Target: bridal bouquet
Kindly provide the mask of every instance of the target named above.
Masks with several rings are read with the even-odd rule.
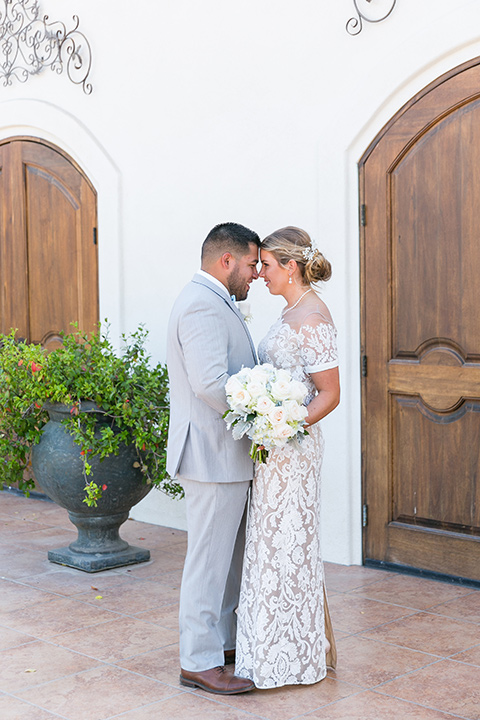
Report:
[[[246,435],[252,440],[250,455],[254,461],[265,462],[269,450],[285,445],[289,441],[301,441],[306,433],[304,426],[308,411],[302,403],[308,391],[304,384],[293,379],[287,370],[275,368],[272,364],[263,364],[250,368],[244,368],[230,377],[226,384],[226,391],[229,410],[224,414],[224,418],[232,432],[234,439],[239,439]]]

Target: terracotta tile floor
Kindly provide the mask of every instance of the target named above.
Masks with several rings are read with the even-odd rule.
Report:
[[[153,557],[149,563],[91,574],[48,563],[46,551],[69,543],[77,536],[64,510],[48,502],[0,492],[0,720],[261,720],[347,720],[445,720],[449,718],[480,719],[480,590],[354,566],[326,565],[330,607],[338,644],[338,668],[319,684],[222,697],[180,687],[178,680],[177,602],[186,540],[184,532],[127,520],[121,535],[131,543],[149,548]]]

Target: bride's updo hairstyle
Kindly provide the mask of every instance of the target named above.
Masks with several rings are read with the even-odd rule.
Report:
[[[271,253],[280,265],[285,267],[289,260],[295,260],[300,270],[304,285],[329,280],[332,272],[330,263],[319,250],[313,247],[311,239],[307,232],[297,227],[290,226],[278,230],[266,237],[262,242],[260,248]]]

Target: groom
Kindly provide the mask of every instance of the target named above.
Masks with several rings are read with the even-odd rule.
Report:
[[[243,557],[247,492],[253,475],[253,464],[249,456],[249,439],[234,440],[222,417],[227,408],[225,382],[244,366],[253,367],[256,361],[255,349],[246,325],[234,302],[246,298],[252,281],[258,277],[257,268],[260,239],[256,233],[237,223],[223,223],[211,230],[202,246],[201,269],[183,290],[174,305],[169,322],[167,348],[171,413],[168,439],[167,472],[182,484],[185,491],[188,535],[188,547],[183,574],[180,599],[180,684],[219,694],[234,694],[253,690],[253,683],[226,671],[225,664],[235,661],[236,615]]]

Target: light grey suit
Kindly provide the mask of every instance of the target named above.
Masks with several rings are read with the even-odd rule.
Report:
[[[168,440],[167,472],[181,482],[185,490],[187,511],[188,547],[182,582],[180,605],[180,653],[181,667],[192,672],[198,672],[224,664],[223,651],[235,647],[236,617],[234,611],[237,605],[243,552],[246,497],[253,474],[253,464],[249,456],[249,439],[234,441],[221,415],[227,410],[225,386],[228,377],[245,366],[253,366],[256,361],[254,346],[244,320],[225,290],[201,275],[196,275],[183,290],[173,307],[168,328],[167,363],[169,375],[171,414]]]

